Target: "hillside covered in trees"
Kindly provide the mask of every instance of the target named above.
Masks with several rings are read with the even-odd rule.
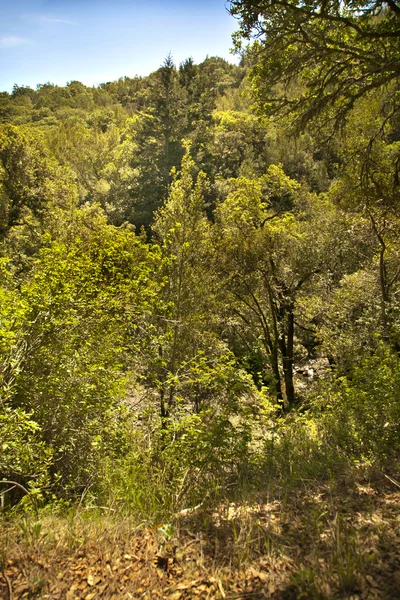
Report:
[[[400,424],[400,6],[398,2],[311,2],[234,0],[228,4],[240,27],[234,41],[241,60],[237,66],[217,57],[175,65],[172,55],[149,77],[124,78],[89,88],[75,80],[62,87],[46,83],[34,89],[20,85],[0,94],[0,526],[0,593],[6,598],[289,598],[400,598],[398,531]]]

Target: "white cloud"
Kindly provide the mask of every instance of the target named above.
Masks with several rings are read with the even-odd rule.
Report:
[[[22,45],[32,43],[27,39],[22,37],[16,36],[0,36],[0,48],[10,48],[17,47]]]
[[[40,19],[41,22],[48,23],[57,23],[71,25],[77,25],[74,22],[66,19],[58,18],[54,18],[45,16],[41,16]]]
[[[21,19],[30,23],[40,24],[58,24],[73,25],[77,25],[77,23],[66,18],[53,16],[36,14],[30,13],[22,13],[20,16]]]

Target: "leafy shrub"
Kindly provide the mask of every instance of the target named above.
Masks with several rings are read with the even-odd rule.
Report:
[[[21,409],[13,409],[3,405],[0,414],[0,479],[14,480],[24,484],[33,483],[43,483],[52,455],[51,448],[47,447],[40,438],[40,427],[32,418],[32,416]]]
[[[325,426],[329,435],[335,438],[338,444],[347,454],[358,460],[385,460],[396,457],[400,449],[399,427],[400,423],[400,364],[398,356],[381,343],[376,354],[361,357],[358,363],[354,365],[351,376],[338,378],[330,387],[326,387],[324,394],[319,403],[326,403],[327,413],[325,419]]]
[[[146,418],[146,422],[131,435],[131,447],[125,455],[109,461],[108,483],[106,487],[112,491],[113,498],[126,507],[130,511],[155,521],[171,515],[183,508],[191,507],[209,499],[225,493],[230,486],[239,484],[246,471],[246,466],[250,458],[250,430],[246,419],[235,423],[227,411],[206,410],[198,414],[188,416],[179,420],[169,422],[164,428],[160,428],[156,415],[150,413]]]

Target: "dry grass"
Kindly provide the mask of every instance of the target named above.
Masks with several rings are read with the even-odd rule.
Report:
[[[5,575],[0,582],[0,598],[8,599],[10,595],[6,580],[10,582],[13,598],[87,599],[170,598],[174,600],[197,598],[257,599],[270,598],[276,600],[348,598],[364,600],[400,598],[400,491],[386,479],[380,478],[372,482],[316,485],[305,481],[304,488],[289,492],[283,489],[250,497],[244,502],[222,504],[218,507],[202,507],[193,514],[152,529],[109,511],[100,512],[82,508],[67,516],[41,515],[40,522],[31,517],[1,524],[1,561]]]

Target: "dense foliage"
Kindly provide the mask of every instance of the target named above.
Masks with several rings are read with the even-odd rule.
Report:
[[[145,78],[125,78],[90,88],[74,80],[63,88],[47,83],[34,89],[15,85],[12,94],[0,94],[0,479],[18,482],[45,502],[58,499],[112,501],[155,519],[242,485],[259,486],[266,475],[293,478],[310,471],[318,477],[331,477],[346,465],[363,462],[382,464],[398,457],[400,312],[399,171],[400,160],[398,3],[235,2],[230,7],[240,19],[242,35],[258,39],[243,52],[239,67],[214,56],[197,65],[190,58],[176,68],[170,55],[158,70]],[[12,505],[20,501],[20,488],[6,496]]]

